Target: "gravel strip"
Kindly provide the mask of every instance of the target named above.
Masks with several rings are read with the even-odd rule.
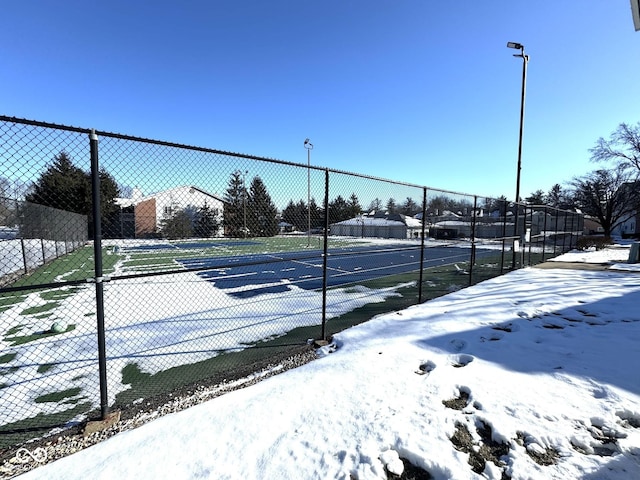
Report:
[[[158,406],[146,409],[138,407],[130,418],[123,419],[107,429],[84,437],[78,428],[74,433],[50,437],[37,441],[31,442],[12,451],[13,455],[0,465],[0,479],[9,479],[38,467],[74,453],[103,441],[121,432],[133,429],[167,414],[178,412],[229,392],[250,386],[270,377],[305,364],[317,358],[316,352],[311,348],[307,348],[276,363],[270,364],[247,376],[230,381],[225,380],[215,385],[197,387],[195,391],[185,395],[179,395]]]

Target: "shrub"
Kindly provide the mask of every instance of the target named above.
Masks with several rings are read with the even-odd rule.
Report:
[[[607,246],[613,243],[611,238],[603,236],[581,236],[576,243],[576,248],[579,250],[587,250],[591,248],[595,248],[597,250],[602,250]]]

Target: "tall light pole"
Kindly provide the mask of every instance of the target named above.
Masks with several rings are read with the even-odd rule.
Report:
[[[249,170],[245,170],[243,174],[243,220],[244,218],[243,226],[244,224],[243,230],[244,238],[248,237],[247,236],[247,220],[246,216],[247,212],[246,213],[247,201],[246,176]]]
[[[514,226],[514,236],[518,236],[518,224],[520,191],[521,166],[523,133],[524,123],[526,84],[527,67],[529,59],[529,56],[524,53],[524,45],[514,42],[508,42],[506,47],[520,50],[520,54],[514,54],[514,57],[523,58],[522,80],[521,101],[520,118],[519,139],[517,167],[516,188]],[[515,263],[516,253],[514,247],[513,254],[512,268],[515,268]]]
[[[311,222],[310,199],[310,152],[313,148],[313,143],[312,145],[307,137],[304,142],[304,146],[307,150],[308,170],[307,187],[308,185],[308,199],[307,203],[308,217],[308,243],[307,247],[310,248]]]

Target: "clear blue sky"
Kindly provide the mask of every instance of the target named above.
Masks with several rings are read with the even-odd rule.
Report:
[[[443,1],[412,0],[324,1],[287,0],[81,1],[4,1],[0,18],[2,73],[0,77],[0,114],[9,115],[306,163],[305,137],[312,139],[312,164],[474,194],[514,198],[522,63],[506,45],[508,41],[524,43],[529,58],[521,195],[525,196],[594,169],[588,151],[600,136],[608,137],[620,122],[640,122],[640,32],[634,32],[629,0]]]

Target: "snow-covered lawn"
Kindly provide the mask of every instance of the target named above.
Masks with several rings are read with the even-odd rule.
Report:
[[[400,312],[386,314],[336,335],[332,344],[321,349],[321,358],[304,366],[120,434],[100,444],[27,473],[21,479],[143,478],[164,479],[386,479],[386,471],[401,473],[404,459],[438,479],[628,479],[640,477],[640,275],[632,272],[525,268]],[[597,263],[608,262],[624,268],[625,252],[592,252],[587,258]]]
[[[221,290],[191,271],[163,277],[127,279],[105,284],[104,290],[106,327],[106,342],[109,404],[113,403],[117,394],[131,387],[123,382],[123,367],[134,362],[143,373],[152,374],[168,368],[193,363],[214,357],[221,351],[239,351],[259,341],[282,335],[295,328],[319,324],[322,292],[305,290],[292,284],[287,294],[269,293],[250,300],[234,298],[232,294],[247,287]],[[64,333],[17,345],[13,344],[11,335],[0,340],[0,352],[13,358],[3,363],[1,398],[12,408],[0,409],[0,425],[44,414],[64,412],[70,408],[69,402],[91,402],[93,408],[98,408],[100,400],[97,379],[95,299],[94,286],[75,287],[75,293],[60,302],[43,319],[39,314],[28,315],[24,313],[27,308],[36,310],[47,303],[38,292],[28,294],[25,299],[0,314],[0,325],[5,330],[19,325],[19,336],[48,331],[54,322],[74,328]],[[399,284],[391,288],[368,289],[364,287],[336,288],[327,291],[327,318],[331,319],[365,305],[384,301],[406,285]],[[56,402],[38,402],[38,398],[47,393],[76,390],[74,398]],[[43,371],[42,365],[52,366]]]

